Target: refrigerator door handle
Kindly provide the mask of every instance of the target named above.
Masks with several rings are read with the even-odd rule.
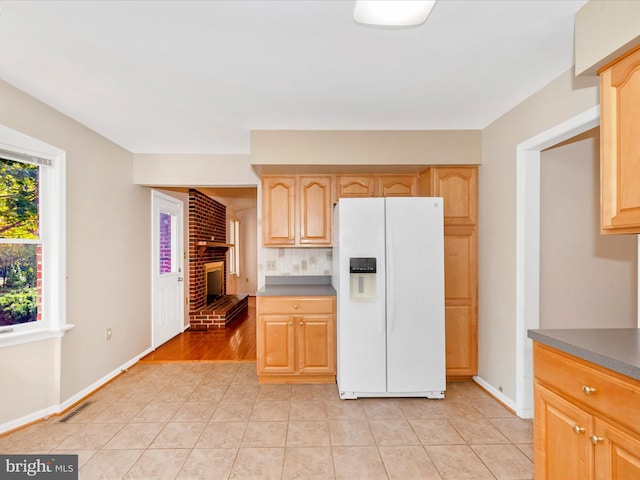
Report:
[[[394,264],[393,251],[393,238],[391,233],[391,229],[388,225],[387,230],[386,257],[385,273],[387,281],[385,286],[386,290],[386,302],[387,310],[386,314],[387,320],[387,334],[393,333],[395,322],[394,295],[393,296],[394,288],[394,283],[393,268]]]

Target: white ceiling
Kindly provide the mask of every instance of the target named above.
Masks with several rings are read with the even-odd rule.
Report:
[[[439,0],[427,21],[417,29],[392,30],[361,27],[352,20],[353,1],[143,1],[0,1],[0,78],[23,90],[135,153],[249,153],[249,132],[253,129],[482,129],[573,65],[573,15],[587,0],[467,0]]]

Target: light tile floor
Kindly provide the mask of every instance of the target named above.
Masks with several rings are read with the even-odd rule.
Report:
[[[339,400],[336,385],[258,385],[254,363],[175,363],[170,364],[138,364],[87,399],[90,405],[63,423],[64,416],[51,418],[0,438],[0,451],[4,453],[74,453],[79,455],[80,479],[204,479],[377,479],[428,480],[533,479],[533,422],[517,418],[471,382],[449,383],[445,400],[411,399],[379,399]]]

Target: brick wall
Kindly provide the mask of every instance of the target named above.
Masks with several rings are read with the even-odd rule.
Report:
[[[203,322],[200,313],[206,306],[206,299],[204,269],[204,264],[219,261],[225,262],[223,274],[223,279],[226,279],[227,270],[226,259],[226,249],[208,248],[201,254],[197,245],[199,241],[212,241],[226,243],[226,207],[207,196],[194,189],[189,189],[189,264],[190,282],[189,289],[190,323],[192,327]],[[226,281],[224,281],[222,294],[226,294]]]

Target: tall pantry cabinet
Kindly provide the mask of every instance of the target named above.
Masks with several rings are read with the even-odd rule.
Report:
[[[419,175],[419,190],[421,195],[444,197],[445,295],[446,374],[448,378],[467,378],[477,374],[477,214],[478,183],[477,167],[473,166],[429,167]]]

